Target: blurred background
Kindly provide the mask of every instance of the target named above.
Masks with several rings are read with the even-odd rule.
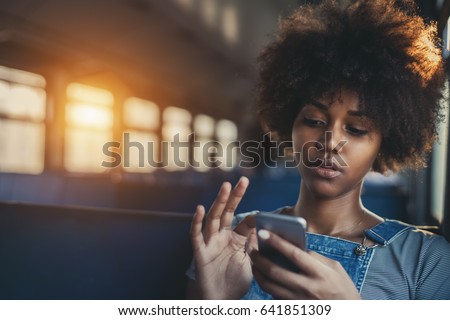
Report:
[[[255,114],[253,92],[257,77],[255,62],[258,53],[270,40],[280,17],[287,15],[300,4],[314,1],[274,0],[16,0],[0,2],[0,200],[50,205],[151,210],[191,214],[199,202],[210,206],[223,179],[234,183],[242,174],[250,177],[251,185],[238,211],[259,210],[272,210],[280,206],[294,204],[298,193],[299,178],[296,169],[286,169],[270,153],[270,143],[260,130]],[[367,207],[384,216],[420,225],[433,224],[449,231],[448,178],[448,128],[444,123],[427,169],[386,177],[376,174],[368,176],[363,191],[363,200]],[[212,140],[213,159],[232,159],[227,163],[180,167],[174,160],[175,155],[167,152],[162,141],[173,142],[176,136],[188,145],[180,150],[179,159],[193,163],[202,156],[193,143],[192,132],[201,146]],[[440,35],[446,41],[446,25],[450,9],[450,0],[424,0],[417,2],[420,12],[426,19],[438,21]],[[237,149],[226,149],[220,155],[216,147],[229,145],[234,141],[255,141],[260,161],[247,161],[244,167],[238,165],[243,156]],[[113,167],[101,164],[121,160],[120,165]],[[161,165],[149,165],[151,159]],[[105,143],[114,142],[105,150]]]

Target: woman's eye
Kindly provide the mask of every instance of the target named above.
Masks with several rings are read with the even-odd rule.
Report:
[[[367,130],[363,130],[352,127],[347,127],[347,131],[351,134],[357,136],[363,136],[367,134],[368,132]]]
[[[304,117],[304,121],[306,125],[313,127],[320,127],[325,125],[325,122],[320,120],[305,118]]]

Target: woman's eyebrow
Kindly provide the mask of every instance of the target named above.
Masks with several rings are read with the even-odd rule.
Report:
[[[322,110],[326,111],[331,107],[320,102],[315,100],[311,100],[310,103],[312,105]]]
[[[350,110],[346,113],[351,116],[361,117],[365,117],[366,115],[366,114],[358,110],[352,111],[354,110]]]

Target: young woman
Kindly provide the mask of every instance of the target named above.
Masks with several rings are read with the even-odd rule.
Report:
[[[319,5],[300,7],[293,15],[284,20],[274,42],[265,49],[260,57],[260,82],[258,96],[259,113],[264,127],[285,142],[291,139],[302,179],[298,201],[294,206],[279,208],[275,213],[304,217],[308,221],[307,251],[303,251],[273,233],[263,230],[256,235],[254,212],[234,216],[235,211],[249,183],[248,178],[242,177],[233,190],[229,182],[224,182],[207,215],[203,232],[202,223],[205,218],[205,208],[199,205],[193,218],[191,234],[194,253],[194,264],[187,273],[190,278],[187,297],[212,299],[450,299],[450,246],[444,238],[427,233],[397,221],[386,220],[365,208],[361,201],[361,189],[364,177],[371,170],[382,173],[423,166],[436,134],[436,124],[440,116],[439,102],[444,76],[441,56],[435,40],[435,27],[425,25],[422,19],[415,14],[412,1],[378,0],[326,1]],[[291,260],[301,271],[292,272],[273,263],[257,252],[257,236]]]

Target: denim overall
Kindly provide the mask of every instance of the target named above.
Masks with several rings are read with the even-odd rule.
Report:
[[[383,247],[388,245],[399,235],[407,230],[415,227],[393,220],[386,220],[370,229],[366,229],[364,233],[367,238],[373,241],[376,244],[368,248],[359,243],[333,237],[311,233],[307,233],[307,248],[339,262],[347,272],[360,293],[364,282],[369,266],[377,247]],[[260,299],[269,300],[274,298],[271,295],[263,291],[258,284],[253,278],[250,289],[241,299],[248,300]]]

